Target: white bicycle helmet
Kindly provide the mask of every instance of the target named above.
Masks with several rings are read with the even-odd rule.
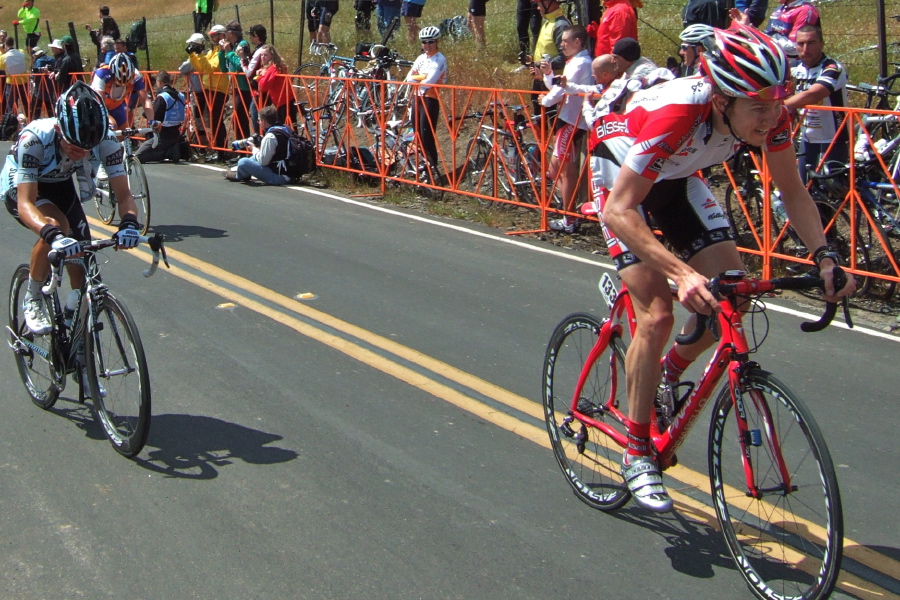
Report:
[[[124,86],[133,81],[135,73],[133,64],[127,55],[120,53],[114,56],[110,61],[109,65],[109,69],[118,85]]]
[[[59,131],[68,143],[80,148],[88,150],[100,144],[106,136],[109,128],[107,110],[103,99],[89,86],[85,82],[77,81],[57,99],[56,115]]]
[[[439,40],[441,37],[441,32],[439,28],[435,26],[428,26],[419,31],[419,36],[420,42],[430,42]]]
[[[714,41],[701,58],[703,66],[716,86],[725,94],[732,97],[768,100],[776,100],[788,97],[791,93],[788,77],[790,73],[786,56],[783,50],[769,37],[755,29],[734,22],[728,29],[714,29]]]
[[[693,24],[686,27],[680,34],[680,40],[688,44],[709,46],[714,36],[714,28],[705,24]]]

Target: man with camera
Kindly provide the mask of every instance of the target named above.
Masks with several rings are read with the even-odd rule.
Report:
[[[278,163],[285,160],[288,154],[288,141],[287,136],[276,137],[271,128],[282,125],[278,122],[277,109],[270,104],[259,111],[259,130],[265,132],[261,139],[257,136],[247,139],[233,142],[231,147],[235,150],[247,150],[251,151],[251,156],[242,158],[238,162],[235,171],[226,171],[225,178],[230,181],[240,181],[245,182],[254,177],[266,184],[280,186],[290,182],[290,178],[278,172]]]

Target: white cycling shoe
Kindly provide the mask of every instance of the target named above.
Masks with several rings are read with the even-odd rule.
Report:
[[[51,331],[52,325],[47,315],[44,304],[43,299],[39,297],[35,297],[25,296],[23,303],[23,314],[26,325],[35,335],[45,335]]]
[[[638,505],[655,512],[667,512],[673,509],[673,501],[667,492],[663,483],[661,474],[654,458],[650,456],[630,456],[624,453],[621,472],[634,500]]]

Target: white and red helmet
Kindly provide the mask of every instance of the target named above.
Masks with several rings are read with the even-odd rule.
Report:
[[[770,38],[756,29],[735,22],[727,29],[714,29],[714,42],[702,56],[705,71],[720,90],[725,94],[732,97],[771,100],[783,99],[791,95],[791,88],[788,82],[790,72],[787,58],[782,49]]]

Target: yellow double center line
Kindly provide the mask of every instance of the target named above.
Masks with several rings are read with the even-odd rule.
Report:
[[[369,349],[374,347],[537,420],[544,421],[541,405],[417,351],[344,321],[215,266],[178,251],[167,248],[168,255],[176,264],[167,272],[221,297],[255,312],[434,396],[550,450],[550,444],[546,431],[501,410],[496,409],[429,376]],[[896,578],[900,570],[900,562],[845,537],[844,556],[891,578]],[[720,529],[713,508],[671,487],[669,491],[681,513],[713,529]],[[837,585],[849,593],[867,600],[881,600],[900,597],[859,576],[842,571]],[[679,465],[667,470],[667,475],[683,483],[686,488],[707,489],[710,483],[706,475]],[[812,534],[824,539],[825,531],[811,523]],[[148,262],[151,258],[148,251],[130,253]],[[92,228],[113,231],[91,218]],[[326,329],[342,332],[343,336],[329,333]],[[300,314],[305,320],[299,319],[288,313]],[[802,557],[797,557],[797,566],[801,566]],[[272,305],[282,307],[286,312],[275,309]],[[190,271],[179,267],[178,263],[187,267]]]

